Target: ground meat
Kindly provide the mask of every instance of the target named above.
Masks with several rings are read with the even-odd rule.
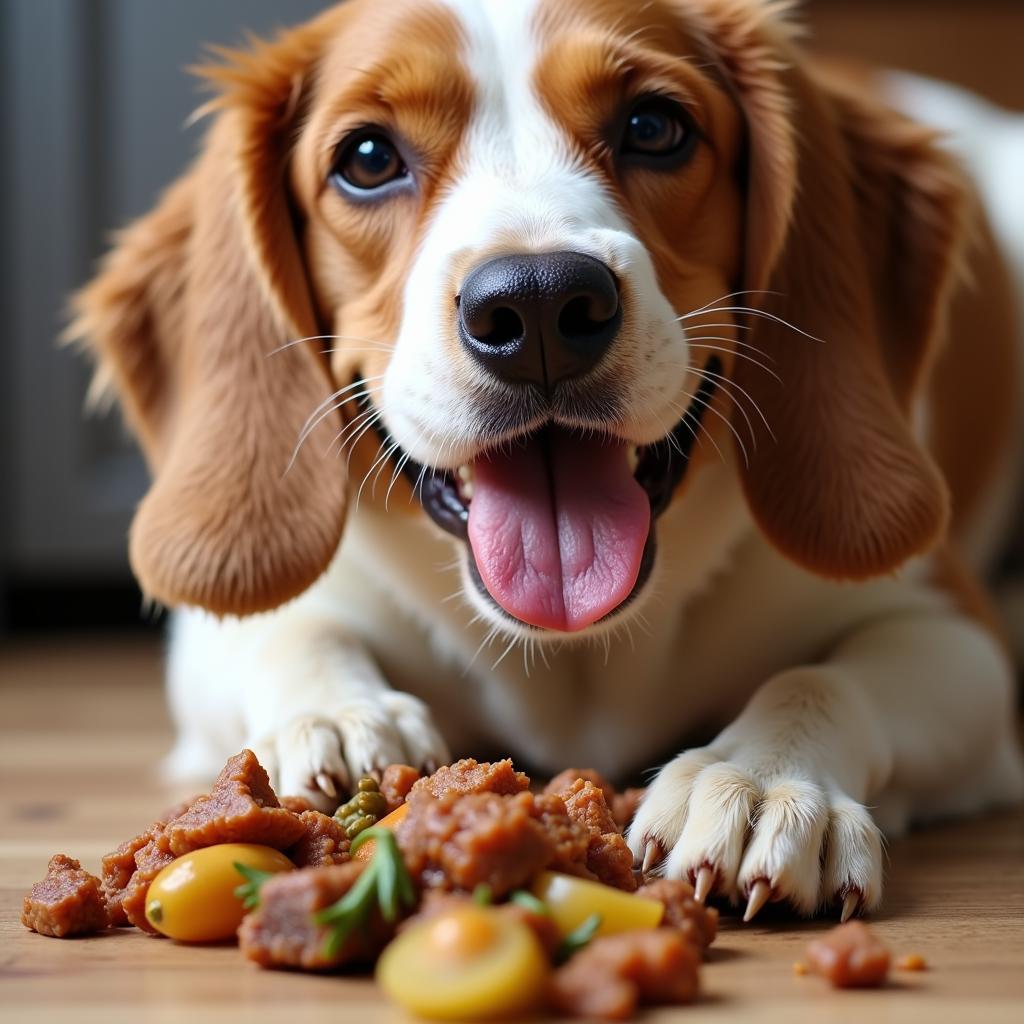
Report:
[[[615,831],[603,834],[591,836],[586,855],[586,868],[602,883],[630,892],[638,887],[633,869],[633,855],[621,833]]]
[[[236,842],[262,844],[283,850],[299,842],[306,828],[296,815],[280,806],[270,784],[267,774],[251,751],[244,750],[229,760],[215,782],[210,794],[197,799],[186,812],[167,824],[166,835],[171,852],[180,856],[197,849],[219,844]]]
[[[419,771],[412,767],[404,764],[392,764],[385,769],[380,780],[379,790],[386,799],[388,812],[391,813],[404,803],[414,784],[420,780],[421,776]]]
[[[623,833],[629,827],[646,793],[646,788],[628,788],[624,792],[614,795],[611,805],[612,811],[618,827]]]
[[[135,857],[136,853],[150,842],[155,831],[163,828],[163,822],[156,822],[149,830],[120,844],[117,849],[102,858],[102,887],[111,926],[118,927],[130,924],[122,904],[125,893],[137,867]]]
[[[667,907],[661,924],[680,930],[693,945],[702,950],[711,945],[717,935],[718,913],[716,909],[704,906],[695,899],[693,886],[681,880],[657,879],[637,889],[637,895],[659,900]]]
[[[393,934],[393,928],[375,914],[367,931],[355,933],[331,957],[325,954],[331,928],[315,923],[314,915],[343,897],[352,887],[366,865],[354,860],[345,864],[283,873],[265,882],[260,890],[260,908],[244,918],[238,932],[239,944],[244,955],[264,967],[300,968],[307,970],[328,970],[350,962],[368,963],[373,961]]]
[[[834,987],[878,987],[885,983],[890,963],[890,952],[862,921],[850,921],[834,928],[808,945],[806,952],[807,960],[814,971],[828,979]]]
[[[568,1015],[619,1020],[632,1017],[640,1004],[683,1004],[693,1001],[698,991],[699,951],[676,929],[660,928],[627,932],[596,939],[567,964],[554,972],[550,988],[550,1001],[555,1008]]]
[[[167,866],[174,861],[175,856],[170,850],[164,825],[156,823],[151,831],[147,842],[136,851],[135,856],[136,869],[126,887],[121,898],[123,912],[129,923],[152,934],[159,934],[145,917],[145,903],[150,885],[155,877]]]
[[[554,777],[544,788],[545,794],[561,795],[573,788],[574,784],[580,780],[587,781],[601,791],[607,806],[612,806],[616,794],[613,786],[598,772],[590,769],[577,769],[571,768],[565,770]]]
[[[350,860],[349,850],[349,841],[341,824],[333,818],[311,809],[300,814],[299,818],[305,829],[305,833],[298,843],[287,851],[287,855],[297,867],[321,866],[344,863]]]
[[[284,796],[279,798],[280,806],[296,814],[301,814],[304,812],[316,810],[314,804],[306,798],[301,796]]]
[[[431,775],[416,782],[409,793],[410,797],[425,795],[439,797],[449,793],[460,794],[491,793],[502,795],[510,795],[522,792],[528,789],[530,781],[527,775],[514,770],[511,759],[494,762],[478,762],[473,759],[463,759],[449,766],[443,767]]]
[[[544,793],[558,796],[563,800],[569,817],[581,823],[593,834],[600,835],[618,831],[618,827],[609,807],[603,790],[590,781],[578,778],[561,790],[554,792],[549,784]]]
[[[60,938],[91,933],[108,927],[109,923],[100,880],[82,869],[79,861],[58,853],[49,860],[46,877],[32,886],[28,895],[24,898],[21,920],[26,927],[41,934]]]
[[[564,870],[584,863],[589,835],[567,817],[560,799],[523,793],[505,797],[492,793],[480,793],[463,796],[452,792],[436,800],[424,795],[411,799],[409,813],[395,833],[410,872],[424,887],[471,892],[479,885],[487,884],[496,898],[527,884],[541,869],[551,866]]]

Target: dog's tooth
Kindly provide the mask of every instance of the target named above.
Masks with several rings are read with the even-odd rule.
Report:
[[[629,446],[627,449],[627,462],[631,472],[635,472],[639,463],[639,449],[635,446]]]
[[[460,479],[465,482],[470,483],[473,478],[472,466],[465,464],[458,466],[457,473]]]
[[[465,480],[461,482],[460,493],[464,500],[468,501],[472,499],[474,490],[473,484],[471,480]]]

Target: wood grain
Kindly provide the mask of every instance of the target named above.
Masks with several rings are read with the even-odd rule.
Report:
[[[287,1020],[300,1024],[356,1019],[369,1024],[403,1019],[377,996],[369,980],[263,972],[242,960],[234,947],[183,947],[126,928],[98,938],[58,941],[24,931],[18,920],[22,895],[54,852],[67,852],[95,871],[101,855],[142,827],[180,794],[160,782],[155,766],[170,744],[170,731],[160,690],[160,651],[153,645],[133,641],[120,644],[55,646],[51,643],[0,652],[0,1020],[15,1022],[65,1019],[77,1022],[257,1022]],[[876,926],[895,953],[920,952],[931,966],[922,974],[898,973],[883,991],[832,993],[819,979],[792,974],[809,935],[826,926],[769,914],[750,927],[728,917],[703,975],[705,994],[698,1007],[651,1013],[647,1019],[788,1022],[896,1021],[1018,1023],[1024,1019],[1024,814],[1017,812],[925,830],[891,847],[885,909]]]

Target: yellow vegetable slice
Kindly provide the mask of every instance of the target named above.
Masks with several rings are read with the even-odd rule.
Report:
[[[550,969],[548,960],[532,930],[522,922],[491,907],[470,904],[435,916],[402,932],[385,950],[378,962],[376,978],[384,992],[407,1011],[429,1019],[478,1021],[521,1016],[536,1008],[542,1001]]]
[[[595,934],[601,936],[635,929],[654,928],[660,924],[665,908],[661,901],[638,896],[600,883],[547,870],[538,876],[530,891],[546,904],[562,938],[570,934],[595,913],[600,915],[601,923]]]
[[[246,911],[235,891],[245,880],[235,867],[236,862],[257,871],[276,873],[294,868],[292,862],[281,852],[265,846],[252,844],[221,844],[194,851],[177,859],[161,871],[152,882],[146,897],[146,917],[153,927],[168,937],[184,942],[213,942],[233,937]]]

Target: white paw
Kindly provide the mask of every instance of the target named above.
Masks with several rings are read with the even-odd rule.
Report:
[[[424,704],[412,696],[391,691],[369,700],[353,701],[329,713],[298,716],[270,734],[252,742],[251,746],[270,775],[273,786],[278,794],[304,796],[320,808],[334,810],[360,777],[379,774],[389,764],[404,763],[430,771],[449,760],[448,751]]]
[[[687,879],[734,902],[747,901],[750,918],[767,898],[787,903],[806,916],[832,904],[844,904],[844,915],[858,909],[873,910],[881,898],[883,837],[865,807],[847,797],[827,779],[804,774],[791,767],[769,775],[743,763],[741,756],[728,757],[710,747],[688,751],[666,765],[650,788],[629,831],[628,840],[636,861],[652,863],[664,854],[663,871],[666,877]]]

